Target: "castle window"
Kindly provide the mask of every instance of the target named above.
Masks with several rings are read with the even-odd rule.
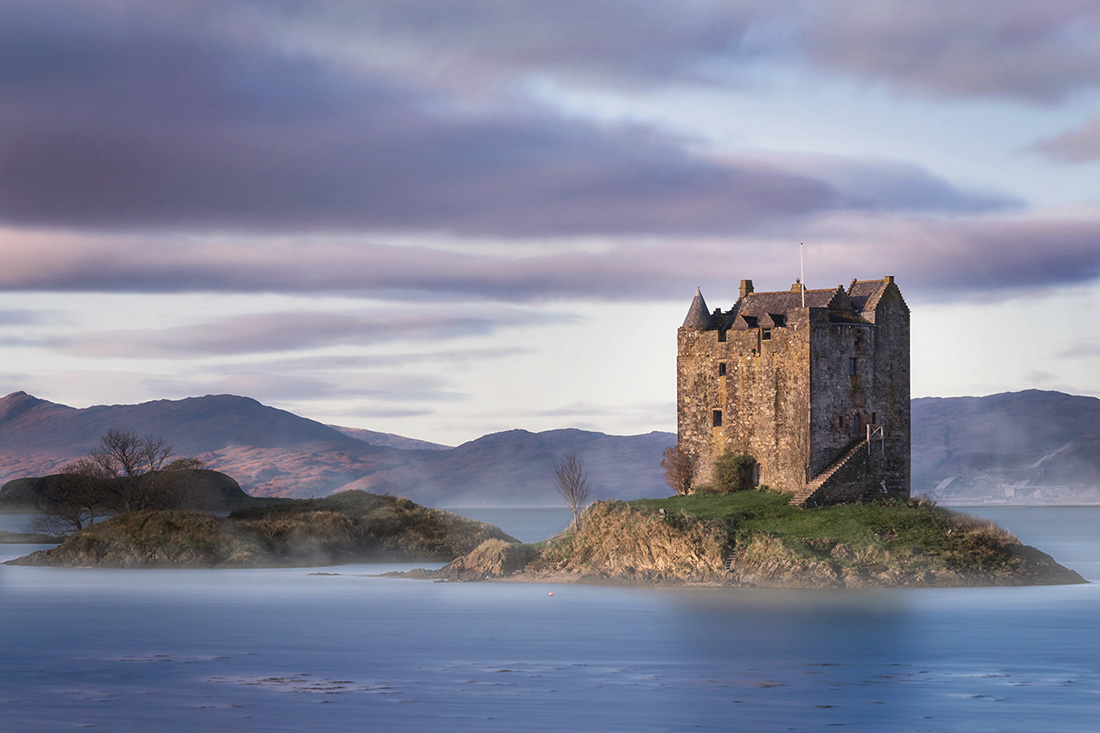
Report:
[[[727,366],[725,362],[720,362],[718,365],[718,376],[727,376]]]
[[[726,342],[726,330],[719,330],[717,337],[718,342]]]
[[[762,340],[771,340],[771,328],[764,328],[761,332],[761,336]]]
[[[712,421],[713,427],[722,427],[722,410],[714,410],[712,415],[713,423]]]
[[[871,424],[876,425],[877,423],[877,412],[872,412],[871,415]]]
[[[850,376],[855,376],[857,373],[857,360],[854,356],[849,359],[849,367],[848,372]]]

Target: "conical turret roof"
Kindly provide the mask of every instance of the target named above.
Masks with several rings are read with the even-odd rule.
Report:
[[[712,318],[701,292],[697,287],[697,292],[692,302],[682,327],[700,330],[706,329],[712,327]]]

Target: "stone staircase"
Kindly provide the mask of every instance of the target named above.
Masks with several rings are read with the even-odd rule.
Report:
[[[859,451],[867,448],[868,442],[865,438],[856,443],[839,458],[807,483],[806,487],[794,496],[789,503],[798,506],[805,506],[815,493],[825,485],[833,475],[847,464]]]

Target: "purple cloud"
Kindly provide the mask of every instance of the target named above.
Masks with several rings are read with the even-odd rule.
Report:
[[[1030,0],[995,0],[959,3],[917,3],[899,0],[869,3],[858,0],[841,0],[830,3],[806,4],[800,23],[806,57],[854,77],[880,80],[891,85],[932,94],[957,97],[1008,97],[1035,103],[1055,103],[1078,91],[1100,88],[1100,46],[1095,42],[1100,30],[1100,6],[1088,0],[1050,0],[1039,4]]]
[[[65,5],[71,13],[45,12],[40,4],[14,2],[0,9],[0,220],[23,226],[63,226],[101,229],[266,232],[436,231],[468,236],[554,236],[628,234],[728,235],[826,212],[868,206],[867,196],[853,196],[807,170],[759,158],[710,157],[648,127],[589,123],[507,96],[464,97],[415,75],[313,55],[260,33],[231,33],[203,14],[145,8],[116,16],[97,3]],[[852,162],[849,178],[891,179],[870,201],[875,209],[965,211],[1003,208],[1009,202],[960,191],[919,168]],[[666,10],[636,16],[631,44],[670,33],[677,48],[682,35],[663,24]],[[554,54],[583,63],[554,32],[546,29],[530,59]],[[726,37],[701,16],[688,15],[684,38],[709,37],[708,49]],[[419,15],[387,7],[365,5],[361,12],[400,24]],[[604,23],[628,13],[628,3],[615,3],[594,22],[593,40]],[[565,25],[582,20],[581,6],[554,7]],[[363,44],[385,43],[374,26],[361,28]],[[476,23],[458,24],[461,45],[462,28],[473,34]],[[477,12],[493,14],[493,5],[475,4]],[[240,6],[229,4],[223,18],[232,18]],[[744,12],[727,21],[741,28]]]
[[[84,292],[268,292],[347,295],[434,302],[456,297],[522,303],[571,298],[603,300],[657,300],[689,296],[699,284],[716,296],[746,277],[787,287],[797,273],[797,241],[807,242],[808,280],[820,287],[846,283],[850,278],[896,274],[911,296],[921,292],[955,301],[972,297],[1007,297],[1018,291],[1100,279],[1100,220],[1046,218],[905,218],[866,213],[838,215],[760,236],[658,239],[646,244],[627,239],[595,251],[557,251],[523,256],[471,247],[464,251],[339,241],[276,243],[239,239],[172,247],[172,241],[71,239],[56,248],[43,248],[37,236],[24,243],[12,236],[7,243],[8,268],[0,271],[0,289]],[[257,346],[278,350],[280,337],[306,344],[395,337],[401,318],[382,325],[350,316],[342,321],[313,322],[314,314],[280,323],[243,317],[221,327],[196,327],[180,333],[151,335],[163,354],[182,347],[204,353],[239,348],[258,338]],[[494,325],[475,320],[457,322],[459,333]],[[431,326],[408,325],[405,337],[434,333]]]
[[[1085,163],[1100,160],[1100,116],[1092,118],[1077,127],[1066,131],[1052,138],[1038,142],[1033,146],[1035,150],[1055,160],[1070,163]]]
[[[17,2],[0,12],[0,95],[0,145],[5,152],[0,174],[0,219],[21,224],[60,224],[107,228],[183,227],[193,229],[430,230],[499,234],[700,231],[746,227],[778,217],[798,216],[834,205],[828,186],[795,173],[747,162],[722,163],[686,153],[680,143],[643,128],[607,128],[575,121],[568,124],[547,110],[517,104],[458,109],[455,100],[429,89],[286,52],[272,43],[241,44],[221,33],[207,34],[196,28],[170,26],[148,13],[136,13],[139,22],[123,23],[78,6],[67,19],[43,24],[41,13]]]
[[[384,402],[413,403],[433,403],[461,401],[467,398],[466,394],[455,390],[449,381],[426,375],[379,373],[356,375],[340,374],[338,382],[307,375],[289,375],[260,370],[232,370],[213,370],[202,381],[171,378],[148,378],[141,381],[154,394],[191,395],[209,393],[245,394],[265,402],[284,403],[298,401],[337,400],[368,400]],[[426,414],[428,409],[420,408],[400,408],[410,414]]]
[[[380,50],[407,59],[404,71],[451,86],[487,85],[508,77],[545,74],[575,83],[615,86],[652,86],[685,81],[733,85],[744,83],[744,71],[762,63],[797,62],[861,79],[876,79],[895,87],[951,97],[1006,97],[1041,103],[1056,102],[1078,91],[1100,87],[1100,8],[1091,0],[991,0],[951,4],[915,3],[908,0],[834,0],[825,3],[802,0],[679,3],[614,0],[543,2],[536,0],[453,0],[446,3],[394,3],[381,0],[283,5],[279,15],[285,23],[310,29],[317,44],[350,45],[367,37],[378,41]],[[368,51],[355,55],[366,63],[379,63]]]
[[[569,318],[546,313],[536,314],[498,313],[493,315],[469,316],[435,312],[416,314],[402,314],[389,311],[366,315],[329,312],[292,312],[241,315],[206,323],[162,329],[85,332],[72,336],[63,348],[69,353],[92,357],[125,355],[129,357],[177,358],[181,355],[201,356],[268,353],[351,344],[361,345],[395,341],[438,341],[474,335],[485,335],[511,323],[545,323]]]

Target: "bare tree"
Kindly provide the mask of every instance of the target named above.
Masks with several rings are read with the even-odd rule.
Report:
[[[590,489],[586,475],[583,469],[583,461],[574,451],[564,455],[558,462],[555,468],[555,482],[558,493],[562,496],[573,515],[573,526],[580,526],[580,514],[587,503],[590,496]]]
[[[683,450],[678,445],[666,447],[660,466],[665,469],[665,482],[679,495],[689,495],[693,483],[696,464],[695,457],[690,453]]]
[[[201,498],[186,472],[204,467],[202,462],[194,458],[184,458],[168,462],[174,448],[161,437],[141,438],[131,432],[110,429],[101,438],[100,444],[85,457],[66,465],[61,474],[50,477],[40,505],[44,513],[34,520],[37,530],[54,534],[66,534],[80,530],[100,517],[146,509],[177,509],[196,506]]]
[[[103,475],[96,464],[87,457],[66,465],[60,474],[46,478],[47,484],[40,500],[40,508],[45,512],[32,520],[33,531],[54,535],[65,535],[78,531],[94,523],[97,518],[110,516],[111,512],[105,502],[108,496],[107,485],[110,479]]]
[[[157,473],[163,468],[174,448],[162,438],[153,437],[141,438],[134,433],[110,428],[102,437],[100,446],[90,452],[89,459],[94,462],[101,473],[113,479],[111,483],[115,510],[121,513],[151,508],[156,492]],[[147,474],[149,478],[142,482],[141,477]]]

